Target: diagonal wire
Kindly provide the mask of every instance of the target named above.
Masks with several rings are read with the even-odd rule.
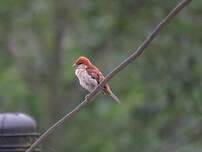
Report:
[[[93,90],[88,96],[88,100],[86,100],[86,99],[70,112],[63,117],[54,124],[39,137],[30,147],[30,148],[25,151],[26,152],[31,152],[46,138],[50,135],[67,120],[73,116],[77,113],[90,102],[95,95],[100,91],[107,82],[111,79],[119,72],[126,67],[129,63],[133,62],[136,58],[142,54],[144,50],[145,50],[155,37],[170,21],[174,17],[187,5],[193,0],[184,0],[176,6],[168,15],[168,16],[163,19],[157,26],[153,31],[142,44],[138,47],[136,51],[121,63],[121,64],[114,68],[98,86],[98,87]]]

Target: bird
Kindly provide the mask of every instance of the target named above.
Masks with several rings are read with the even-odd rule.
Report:
[[[80,56],[72,66],[72,67],[76,68],[75,73],[75,74],[79,80],[79,82],[82,87],[90,92],[92,92],[101,82],[105,78],[98,68],[92,64],[88,58],[81,56]],[[102,89],[103,94],[111,96],[117,103],[120,103],[120,101],[116,95],[112,92],[108,84],[105,84],[103,88]],[[88,98],[88,95],[85,97]]]

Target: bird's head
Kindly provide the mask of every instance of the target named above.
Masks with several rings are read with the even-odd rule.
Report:
[[[91,64],[91,63],[86,57],[80,56],[82,57],[79,57],[76,61],[72,66],[72,67],[79,68],[86,68],[90,66]]]

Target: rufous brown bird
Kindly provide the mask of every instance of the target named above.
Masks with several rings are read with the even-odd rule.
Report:
[[[76,61],[76,62],[71,66],[76,68],[75,73],[79,80],[81,86],[90,92],[92,92],[101,82],[104,78],[103,74],[101,73],[99,69],[92,64],[86,57],[82,57],[81,55]],[[105,85],[102,90],[103,93],[112,97],[116,102],[120,103],[120,101],[113,93],[110,88],[108,84],[105,84]],[[87,94],[86,99],[88,96]]]

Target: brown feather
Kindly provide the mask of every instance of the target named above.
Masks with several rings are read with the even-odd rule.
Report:
[[[88,74],[88,76],[89,74],[91,78],[96,80],[99,85],[103,79],[104,80],[105,77],[103,75],[97,67],[91,64],[91,62],[85,57],[79,57],[76,62],[77,65],[81,64],[85,64],[87,66],[86,70]],[[114,95],[110,88],[108,84],[105,84],[105,85],[102,90],[105,94],[109,95],[118,103],[120,103],[120,100],[115,96],[117,95]]]

